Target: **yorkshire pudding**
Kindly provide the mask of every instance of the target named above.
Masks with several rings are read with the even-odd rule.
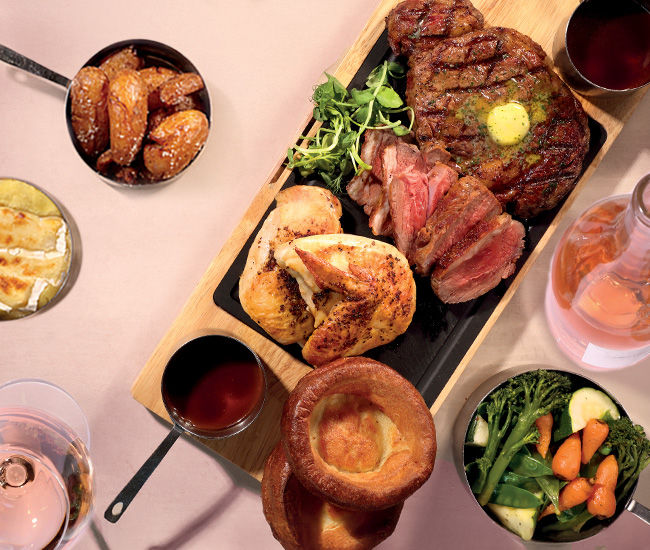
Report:
[[[262,481],[262,495],[263,511],[275,537],[286,550],[362,550],[371,549],[393,533],[401,512],[402,504],[383,510],[369,512],[344,510],[333,505],[312,494],[303,487],[292,473],[291,468],[286,458],[282,445],[278,444],[267,458]]]
[[[363,357],[338,359],[309,373],[300,380],[285,404],[281,423],[282,437],[287,458],[296,477],[309,491],[343,508],[361,510],[378,510],[393,506],[407,498],[427,480],[432,471],[436,453],[436,440],[433,419],[424,401],[413,385],[385,364]]]

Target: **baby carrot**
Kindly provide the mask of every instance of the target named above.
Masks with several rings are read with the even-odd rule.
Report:
[[[545,457],[549,447],[551,439],[551,435],[553,423],[553,417],[550,412],[538,418],[535,422],[537,428],[540,434],[539,440],[536,446],[538,453],[543,457]]]
[[[594,454],[603,443],[607,437],[609,432],[609,427],[606,423],[597,419],[590,419],[583,429],[582,438],[582,464],[586,464],[590,461]]]
[[[615,494],[613,490],[602,485],[597,484],[587,502],[587,508],[589,513],[600,518],[607,518],[613,516],[616,510],[616,503]]]
[[[608,488],[614,491],[617,485],[618,469],[618,464],[614,455],[608,455],[600,464],[596,472],[594,483]]]
[[[554,505],[550,502],[546,507],[540,514],[538,517],[538,520],[548,515],[555,514],[556,510]]]
[[[580,469],[581,451],[581,443],[578,433],[573,433],[561,444],[552,460],[552,470],[556,477],[569,481],[575,479],[578,475]]]
[[[561,490],[559,494],[559,507],[561,511],[566,510],[584,502],[590,497],[593,491],[593,487],[586,478],[579,477],[574,479]]]

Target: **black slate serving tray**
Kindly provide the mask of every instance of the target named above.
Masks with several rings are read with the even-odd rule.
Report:
[[[415,385],[426,401],[427,405],[431,406],[447,382],[504,295],[515,275],[501,282],[495,289],[476,299],[463,304],[443,304],[433,293],[428,278],[416,276],[417,300],[415,313],[411,324],[405,333],[389,344],[368,351],[365,355],[389,365]],[[268,214],[275,206],[271,205],[213,293],[215,304],[264,336],[270,338],[244,311],[239,301],[238,292],[239,278],[244,268],[249,249]],[[535,248],[562,206],[563,201],[557,207],[525,222],[526,230],[526,246],[517,264],[516,274]],[[361,207],[345,195],[340,198],[343,208],[342,224],[344,232],[374,238],[368,226],[368,219]],[[386,40],[388,32],[384,31],[351,82],[349,88],[362,88],[370,71],[384,60],[394,58]],[[589,116],[589,126],[591,133],[590,146],[583,165],[583,174],[604,143],[607,136],[605,128]],[[298,184],[323,185],[315,181],[303,181],[295,171],[289,176],[283,188]],[[295,358],[302,360],[301,349],[297,344],[282,347]]]

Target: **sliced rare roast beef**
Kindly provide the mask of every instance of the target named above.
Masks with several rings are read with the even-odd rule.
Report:
[[[396,54],[409,55],[415,47],[420,48],[427,48],[438,42],[442,38],[461,35],[476,29],[483,28],[484,21],[481,13],[467,0],[406,0],[395,7],[387,18],[388,37],[390,46]]]
[[[361,158],[372,170],[365,170],[354,176],[347,186],[348,195],[356,202],[363,207],[364,211],[369,217],[369,224],[374,235],[381,235],[388,236],[392,235],[393,227],[390,210],[388,190],[384,188],[382,181],[383,174],[382,157],[383,151],[386,146],[397,142],[398,138],[392,130],[376,130],[365,132],[364,139],[360,154]],[[404,142],[413,143],[412,137],[403,137]]]
[[[393,223],[393,237],[397,247],[405,256],[409,256],[411,246],[419,229],[424,226],[427,216],[428,193],[427,168],[423,158],[416,146],[398,141],[384,148],[382,158],[383,184],[388,193],[391,218]]]
[[[489,219],[501,213],[501,206],[499,202],[480,179],[469,176],[460,179],[452,185],[446,195],[442,199],[434,213],[428,219],[425,226],[419,231],[417,235],[413,257],[417,272],[422,275],[429,275],[434,265],[454,244],[462,239],[476,224],[485,219]]]
[[[473,299],[494,288],[502,279],[511,276],[515,269],[515,263],[523,251],[525,230],[521,223],[513,219],[505,213],[479,222],[465,237],[444,254],[435,267],[431,279],[432,288],[438,297],[445,303],[458,303]]]
[[[441,197],[445,194],[457,176],[455,171],[441,163],[437,163],[430,167],[417,147],[398,140],[398,141],[384,148],[382,162],[383,184],[388,193],[391,218],[393,222],[393,237],[399,250],[410,260],[412,246],[417,234],[425,224],[428,217],[433,214]]]
[[[361,151],[361,159],[373,168],[364,171],[354,177],[347,186],[348,195],[364,208],[364,212],[369,216],[369,225],[374,235],[392,236],[399,250],[409,258],[415,236],[435,210],[437,204],[457,177],[456,171],[442,163],[450,159],[447,152],[441,149],[432,148],[424,155],[414,144],[411,136],[397,137],[392,130],[367,131]]]

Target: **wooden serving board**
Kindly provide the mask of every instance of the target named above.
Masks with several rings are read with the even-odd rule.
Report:
[[[298,380],[311,369],[295,359],[280,347],[217,307],[213,301],[213,291],[222,279],[290,173],[283,167],[286,151],[278,151],[278,162],[222,250],[213,260],[179,315],[156,348],[133,384],[132,395],[142,404],[163,418],[168,418],[161,399],[160,384],[163,370],[169,358],[180,344],[208,329],[233,335],[243,340],[257,352],[267,367],[269,378],[268,400],[260,417],[244,432],[229,439],[218,441],[200,440],[206,445],[260,480],[265,459],[280,437],[279,420],[285,399]],[[432,414],[436,413],[460,375],[509,301],[533,263],[551,236],[560,220],[613,143],[643,95],[643,90],[624,98],[588,100],[579,96],[588,114],[607,130],[606,141],[523,266],[431,407]],[[488,25],[511,27],[532,37],[550,54],[555,33],[560,24],[578,4],[578,0],[474,0],[474,4],[483,14]],[[383,31],[385,17],[400,0],[383,0],[379,5],[355,42],[332,73],[345,85],[349,83]],[[304,124],[296,132],[296,138],[307,133],[311,120],[311,112],[305,114]]]

